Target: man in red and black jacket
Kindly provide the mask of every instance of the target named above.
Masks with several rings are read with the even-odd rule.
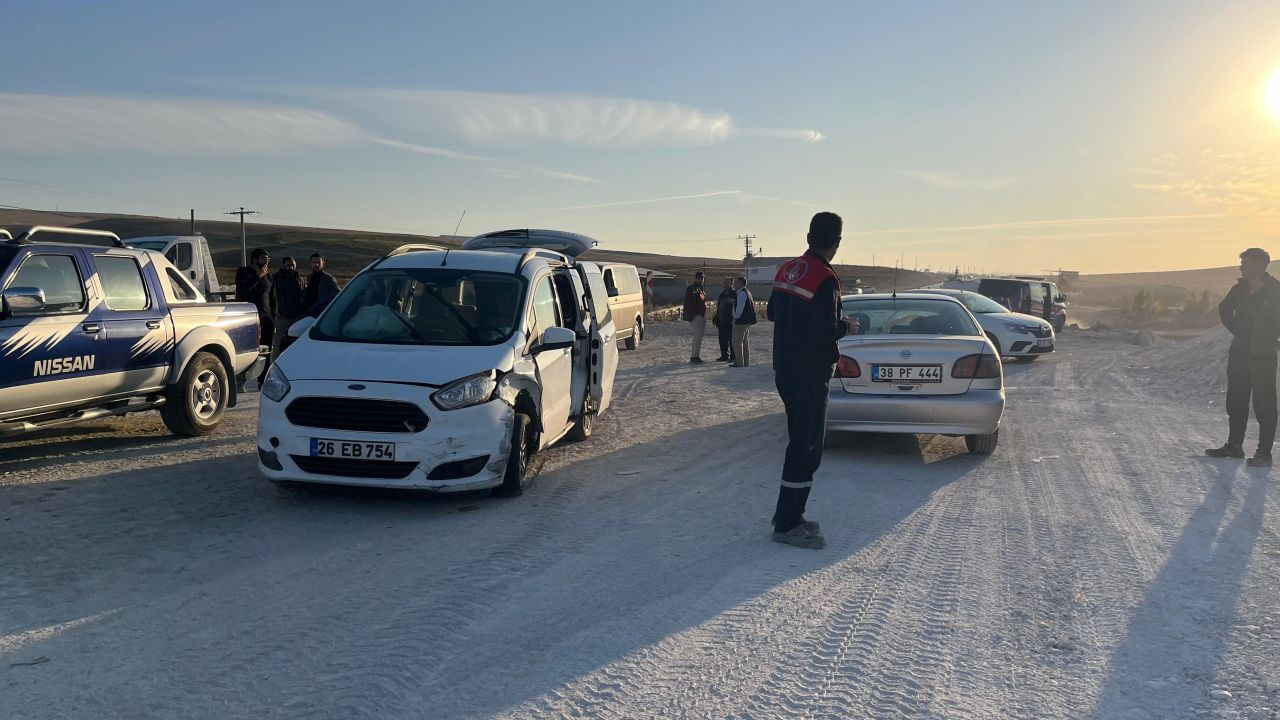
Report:
[[[767,311],[768,318],[774,322],[773,357],[776,387],[785,406],[789,439],[782,471],[781,487],[774,517],[773,541],[816,549],[826,546],[817,523],[804,519],[804,512],[815,472],[821,463],[829,385],[838,357],[837,341],[846,335],[859,332],[857,320],[840,318],[840,279],[830,264],[841,243],[842,219],[834,213],[820,212],[812,218],[808,235],[808,252],[782,265],[776,275]]]

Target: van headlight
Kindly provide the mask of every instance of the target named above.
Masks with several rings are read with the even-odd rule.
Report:
[[[268,371],[267,375],[261,387],[261,394],[265,396],[272,401],[278,402],[284,398],[289,392],[291,387],[289,382],[278,364],[273,364]]]
[[[431,399],[436,406],[443,410],[452,410],[481,404],[491,400],[497,387],[496,371],[490,371],[466,377],[449,384],[432,394]]]

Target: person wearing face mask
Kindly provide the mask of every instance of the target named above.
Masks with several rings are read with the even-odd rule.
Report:
[[[263,248],[255,248],[250,255],[250,264],[237,269],[235,277],[235,301],[252,303],[257,308],[259,319],[259,345],[270,343],[274,335],[275,299],[272,289],[274,280],[269,270],[270,255]],[[239,389],[243,392],[247,371],[236,378]],[[265,375],[269,359],[258,376],[259,386]]]
[[[274,274],[272,289],[274,296],[276,314],[274,318],[275,330],[272,340],[270,362],[275,362],[281,352],[291,344],[292,339],[288,333],[289,329],[296,320],[301,317],[306,308],[304,304],[305,282],[297,270],[297,263],[293,257],[284,257],[281,263],[281,268]]]

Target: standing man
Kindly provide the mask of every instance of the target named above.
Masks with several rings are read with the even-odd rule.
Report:
[[[733,321],[736,298],[732,277],[725,277],[723,288],[717,298],[715,314],[712,321],[717,326],[720,355],[717,359],[717,362],[734,361],[732,346]]]
[[[748,332],[751,326],[756,324],[757,320],[753,297],[747,287],[746,277],[739,276],[734,282],[735,302],[733,314],[732,337],[733,354],[735,358],[732,366],[739,367],[745,367],[749,365],[750,356],[748,340]]]
[[[840,246],[843,220],[835,213],[821,212],[813,216],[807,238],[809,249],[801,256],[783,264],[777,272],[767,310],[768,318],[775,323],[773,351],[776,386],[785,408],[789,441],[785,454],[779,495],[773,520],[773,541],[816,550],[826,545],[817,523],[805,520],[804,511],[816,471],[821,463],[829,385],[838,356],[837,341],[847,334],[857,334],[857,320],[840,318],[840,280],[830,263]]]
[[[274,320],[275,312],[272,288],[273,279],[269,271],[270,256],[263,248],[256,248],[250,253],[250,265],[238,268],[235,278],[235,301],[253,303],[257,308],[259,319],[259,344],[270,343],[274,334]],[[238,387],[243,392],[248,370],[236,378]],[[267,371],[269,360],[258,375],[259,386]]]
[[[340,292],[335,278],[325,271],[326,261],[320,253],[315,253],[310,256],[312,272],[306,284],[303,302],[305,310],[304,315],[316,317]]]
[[[281,268],[275,275],[273,281],[273,291],[275,298],[275,327],[270,358],[270,362],[274,363],[280,354],[292,342],[288,332],[293,323],[302,316],[305,310],[304,301],[305,284],[302,277],[297,271],[297,265],[294,257],[285,257],[282,261]]]
[[[686,288],[682,313],[682,318],[691,324],[693,333],[692,348],[690,363],[697,364],[704,363],[700,356],[701,345],[705,334],[706,314],[706,298],[704,286],[705,274],[701,271],[697,271],[694,276],[693,283]]]
[[[1271,257],[1264,249],[1250,248],[1241,253],[1240,272],[1242,277],[1221,302],[1218,308],[1222,323],[1233,336],[1228,353],[1226,407],[1229,419],[1229,438],[1223,446],[1206,450],[1208,457],[1244,458],[1243,443],[1248,420],[1250,399],[1259,428],[1258,447],[1247,465],[1255,467],[1272,466],[1272,451],[1277,425],[1277,339],[1280,335],[1280,282],[1267,272]]]

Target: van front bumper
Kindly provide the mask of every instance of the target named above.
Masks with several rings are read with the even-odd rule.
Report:
[[[471,407],[445,411],[436,408],[429,399],[430,389],[394,384],[365,382],[366,390],[356,392],[348,389],[348,381],[293,381],[288,395],[280,403],[261,397],[257,440],[260,472],[271,480],[453,492],[494,488],[502,483],[510,450],[514,409],[499,398]],[[427,418],[427,426],[418,432],[376,432],[304,426],[294,423],[288,416],[289,405],[300,398],[382,400],[413,403]],[[317,458],[312,455],[312,439],[370,443],[394,443],[395,461]]]

